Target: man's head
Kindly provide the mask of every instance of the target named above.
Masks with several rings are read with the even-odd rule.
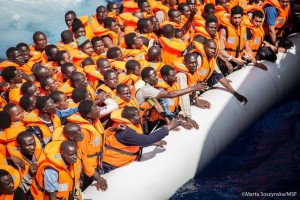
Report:
[[[189,5],[185,3],[181,3],[178,5],[178,9],[181,13],[183,15],[187,18],[189,18],[191,14],[191,11]]]
[[[137,25],[137,31],[138,29],[140,33],[152,33],[153,31],[153,24],[150,19],[146,18],[142,18],[138,20]]]
[[[182,39],[184,35],[183,32],[183,30],[179,28],[176,28],[174,29],[175,31],[174,37],[180,39]]]
[[[206,19],[208,19],[206,18],[210,15],[214,15],[215,13],[215,8],[213,4],[209,3],[205,5],[204,8],[204,12],[202,14],[203,18]]]
[[[136,33],[133,32],[131,33],[126,34],[124,38],[126,46],[128,47],[126,48],[133,49],[140,49],[143,45],[143,41],[139,38],[141,37],[138,37]]]
[[[22,84],[21,89],[22,95],[26,95],[26,94],[35,96],[36,97],[40,95],[40,92],[37,86],[34,84],[30,82],[26,82]]]
[[[15,67],[14,66],[10,66],[8,67],[7,67],[2,70],[2,74],[1,74],[3,79],[7,82],[11,84],[17,84],[22,83],[22,79],[21,70],[19,70]]]
[[[224,10],[228,12],[229,0],[216,0],[216,5],[221,5],[224,9]]]
[[[138,61],[134,60],[130,60],[126,62],[125,67],[128,75],[129,74],[133,74],[137,76],[140,76],[141,65]]]
[[[141,124],[141,117],[140,117],[138,108],[130,106],[126,107],[124,107],[123,111],[122,109],[121,117],[127,119],[132,122],[132,124],[136,125]]]
[[[22,121],[24,117],[24,113],[22,109],[17,105],[12,103],[7,103],[9,104],[6,104],[4,108],[2,109],[10,115],[12,123],[13,122],[17,122]]]
[[[49,115],[54,114],[56,114],[57,108],[57,107],[53,100],[48,96],[41,96],[37,97],[36,103],[36,107],[39,111],[40,112],[45,113]]]
[[[177,81],[176,73],[173,67],[169,65],[164,65],[160,70],[161,75],[164,81],[169,84],[172,85],[172,83],[173,83]]]
[[[68,123],[64,126],[63,131],[64,135],[66,136],[68,140],[76,142],[79,142],[83,140],[83,132],[82,134],[81,129],[79,125],[77,124],[72,123]]]
[[[32,133],[28,131],[23,131],[19,133],[16,139],[17,143],[17,147],[18,147],[21,154],[27,157],[31,157],[35,154],[34,153],[36,146],[36,144],[35,139]]]
[[[42,31],[38,31],[34,33],[33,36],[33,41],[35,45],[36,50],[40,51],[44,51],[47,45],[47,38],[45,34],[46,33],[40,32]]]
[[[73,71],[70,77],[71,86],[74,88],[80,87],[87,88],[88,84],[87,79],[85,75],[83,73],[74,71],[74,73]]]
[[[57,65],[61,66],[65,63],[70,62],[68,63],[72,63],[72,59],[69,53],[70,52],[68,52],[65,50],[61,50],[60,52],[59,50],[55,56],[55,61],[59,64]]]
[[[209,35],[213,38],[215,37],[217,32],[218,26],[218,20],[214,15],[211,15],[207,16],[207,18],[205,24],[205,28]]]
[[[71,11],[67,11],[65,14],[65,22],[68,27],[71,27],[73,21],[76,17],[76,13],[74,11],[70,10]]]
[[[19,103],[22,108],[27,112],[29,113],[29,112],[33,111],[36,107],[36,103],[37,97],[32,95],[26,94],[27,95],[23,95],[20,99],[20,102]]]
[[[93,57],[88,57],[86,58],[82,61],[80,65],[81,65],[82,68],[86,68],[84,67],[90,65],[95,65],[95,61],[91,58]]]
[[[71,97],[72,99],[75,103],[79,103],[84,100],[92,100],[92,97],[89,91],[85,88],[77,87],[79,88],[75,88],[72,92],[72,93]]]
[[[164,26],[161,31],[162,35],[167,38],[173,38],[175,33],[175,29],[174,28],[171,24],[168,24]]]
[[[151,62],[160,62],[162,60],[161,53],[161,48],[157,46],[152,46],[152,47],[148,49],[148,61]]]
[[[243,9],[242,7],[237,5],[238,6],[234,6],[231,10],[231,22],[233,26],[238,27],[240,24],[242,20],[243,13]]]
[[[119,27],[115,19],[111,17],[107,17],[106,19],[105,17],[104,24],[104,28],[106,28],[118,34],[119,30]]]
[[[30,51],[29,46],[25,43],[19,43],[16,47],[22,55],[25,63],[30,59]]]
[[[7,171],[3,169],[0,169],[0,194],[4,194],[4,195],[8,194],[9,195],[14,193],[14,182],[11,174]]]
[[[78,110],[81,116],[86,119],[90,119],[94,120],[95,119],[99,119],[100,115],[100,111],[99,107],[90,100],[85,100],[81,101],[78,107]]]
[[[76,19],[73,19],[71,26],[72,29],[71,29],[74,34],[74,36],[76,39],[82,36],[86,36],[86,33],[84,25],[78,18],[74,18]]]
[[[106,7],[101,5],[100,7],[99,5],[96,9],[96,13],[97,19],[98,21],[103,22],[103,21],[107,16],[108,12]]]
[[[19,65],[23,65],[25,62],[24,58],[21,52],[18,48],[12,47],[8,48],[6,51],[6,55],[8,59],[9,60]]]
[[[114,70],[109,70],[105,72],[104,77],[105,84],[110,88],[112,89],[116,89],[117,85],[118,87],[119,82],[118,77],[118,73]]]
[[[284,9],[289,6],[290,2],[290,0],[278,0],[282,8]]]
[[[157,74],[154,69],[155,68],[150,67],[146,67],[142,70],[141,74],[142,80],[151,85],[152,85],[152,86],[157,84],[158,83],[158,79]]]
[[[141,12],[146,12],[148,14],[152,13],[151,12],[150,5],[148,1],[146,0],[139,0],[138,3],[138,8],[139,8]]]
[[[128,85],[124,84],[119,84],[116,89],[117,94],[120,98],[126,102],[129,102],[131,99],[131,91]]]
[[[151,21],[153,26],[153,30],[155,31],[159,31],[160,29],[160,24],[157,18],[158,17],[153,16],[149,18]]]
[[[67,140],[68,141],[63,141],[60,146],[60,149],[61,157],[65,163],[65,164],[69,166],[70,165],[76,163],[77,159],[77,147],[76,142]]]
[[[57,53],[59,50],[57,47],[58,46],[53,45],[49,45],[45,48],[45,52],[48,58],[48,61],[55,61],[55,57]]]
[[[264,14],[263,12],[259,10],[255,10],[252,14],[251,23],[252,21],[252,23],[256,28],[261,27],[264,19]]]
[[[71,75],[75,70],[76,72],[76,69],[74,65],[70,62],[67,62],[61,65],[61,71],[64,76],[64,78],[68,80],[68,78],[69,80]]]
[[[113,12],[118,16],[120,12],[120,10],[117,4],[118,3],[113,2],[109,2],[107,5],[107,9],[109,12]]]
[[[187,53],[184,57],[184,63],[191,74],[194,74],[196,72],[198,64],[197,59],[197,55],[193,53]]]
[[[99,58],[96,62],[97,67],[99,71],[103,76],[105,72],[112,69],[111,66],[111,65],[108,59],[104,58]]]
[[[113,59],[117,61],[123,61],[124,59],[122,52],[120,49],[121,48],[116,47],[112,47],[108,49],[107,54],[107,59]]]
[[[43,89],[49,93],[51,93],[57,91],[59,86],[57,81],[51,76],[47,76],[43,77],[40,81],[40,82],[42,89]]]
[[[208,39],[210,40],[206,40],[203,45],[204,45],[204,50],[208,59],[215,57],[216,53],[216,49],[217,47],[215,41],[212,39]]]
[[[10,127],[12,123],[11,117],[10,116],[7,112],[3,111],[0,111],[0,120],[1,118],[0,123],[0,130],[2,131]]]
[[[82,37],[77,38],[78,49],[80,50],[89,56],[92,56],[94,52],[94,51],[91,41],[84,36],[80,36]]]
[[[74,40],[72,33],[68,30],[65,30],[61,32],[61,41],[65,44],[69,44],[73,42]]]
[[[44,77],[47,76],[51,76],[52,74],[51,70],[47,67],[43,66],[40,66],[34,69],[34,74],[35,78],[39,81]]]
[[[95,54],[96,52],[99,55],[105,52],[105,48],[103,40],[103,38],[99,36],[95,36],[97,37],[93,37],[91,41]]]
[[[178,24],[182,23],[181,22],[181,14],[179,10],[171,8],[168,12],[168,14],[169,20]]]
[[[54,91],[56,92],[52,92],[50,96],[53,100],[56,105],[56,107],[60,110],[64,110],[68,109],[69,105],[69,101],[68,103],[66,95],[63,92],[59,91]]]

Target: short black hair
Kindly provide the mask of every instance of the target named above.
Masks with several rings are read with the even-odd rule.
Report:
[[[150,19],[146,18],[140,18],[137,23],[137,30],[141,31],[148,26],[148,21],[150,21]]]
[[[138,0],[137,3],[139,8],[143,7],[142,6],[145,2],[150,3],[146,0]]]
[[[94,47],[94,45],[95,43],[99,41],[103,41],[103,38],[99,36],[96,36],[92,38],[91,42]]]
[[[101,12],[100,9],[103,8],[106,10],[108,9],[104,6],[102,4],[100,7],[99,5],[96,9],[96,13],[100,13]]]
[[[20,98],[19,105],[20,103],[20,105],[24,110],[28,112],[29,107],[31,106],[31,102],[30,97],[33,95],[26,94],[24,95]]]
[[[107,59],[113,59],[117,58],[118,54],[117,52],[122,50],[119,49],[121,48],[116,47],[112,47],[108,49],[107,52]]]
[[[9,66],[7,67],[2,70],[2,74],[1,75],[6,82],[9,82],[11,78],[12,79],[16,77],[15,72],[17,69],[15,66]]]
[[[28,94],[29,94],[29,93],[28,89],[32,87],[34,84],[31,82],[24,82],[21,86],[20,91],[21,89],[21,92],[23,95]]]
[[[217,23],[218,25],[218,20],[216,16],[214,15],[208,15],[205,22],[205,26],[206,26],[211,23]]]
[[[128,60],[125,65],[126,71],[134,70],[135,66],[140,66],[141,68],[141,65],[138,61],[134,60]]]
[[[0,111],[0,130],[4,130],[10,127],[12,123],[10,116],[7,112],[3,111]]]
[[[32,133],[28,131],[24,131],[20,132],[17,136],[16,140],[18,145],[22,145],[24,142],[24,138],[33,137],[33,133]]]
[[[51,56],[51,50],[54,49],[58,49],[58,47],[52,44],[50,44],[46,46],[45,51],[45,52],[48,57]]]
[[[22,42],[18,44],[17,43],[16,48],[21,49],[19,48],[26,47],[29,51],[29,47],[28,44]]]
[[[118,74],[117,73],[115,70],[111,69],[112,70],[107,70],[104,74],[104,80],[107,80],[109,76],[113,73],[114,73]]]
[[[77,145],[75,141],[65,140],[67,141],[63,141],[60,145],[60,152],[63,153],[67,153],[67,151],[68,151],[70,147],[74,147],[76,150],[77,146]]]
[[[78,110],[80,114],[83,118],[86,118],[89,113],[91,112],[93,105],[93,101],[89,100],[85,100],[81,101],[78,107]]]
[[[71,28],[72,26],[72,32],[74,33],[80,28],[85,28],[83,23],[82,23],[80,19],[76,18],[72,21]]]
[[[46,90],[46,86],[48,86],[48,81],[51,77],[53,80],[53,77],[51,76],[44,76],[46,77],[42,77],[40,81],[41,88],[45,90]]]
[[[33,35],[33,41],[36,42],[37,42],[37,37],[40,35],[44,35],[46,38],[46,34],[40,31],[36,31]]]
[[[190,6],[186,3],[181,3],[178,5],[178,9],[181,13],[182,11],[183,13],[184,7]]]
[[[85,99],[85,95],[87,94],[88,90],[85,88],[78,87],[76,88],[72,91],[71,97],[72,99],[75,103],[78,103]]]
[[[136,111],[138,111],[138,108],[131,106],[126,106],[122,111],[121,116],[122,118],[129,119],[135,116]]]
[[[1,179],[6,176],[8,176],[12,177],[12,176],[8,171],[4,169],[0,169],[0,179]]]
[[[138,35],[136,33],[132,32],[127,34],[126,34],[124,38],[125,43],[128,48],[132,48],[132,47],[135,43],[134,38]]]
[[[41,110],[45,108],[47,104],[48,100],[52,99],[48,96],[38,96],[36,102],[36,109]]]
[[[171,73],[169,72],[175,69],[171,66],[169,65],[168,65],[164,65],[160,70],[160,74],[163,76],[167,76]]]
[[[117,4],[114,2],[109,2],[107,5],[107,9],[110,10],[114,4]]]
[[[149,45],[149,39],[143,36],[139,36],[142,41],[144,46],[148,47]]]
[[[104,28],[106,28],[111,27],[112,23],[117,21],[113,18],[111,17],[107,17],[105,18],[103,24],[104,22]]]
[[[88,65],[95,65],[95,64],[94,60],[90,57],[88,57],[84,59],[81,63],[82,67],[84,67]]]
[[[67,72],[67,68],[70,67],[74,67],[74,68],[76,67],[72,64],[74,63],[67,62],[61,65],[61,70],[62,74],[66,74]]]
[[[122,89],[127,88],[129,88],[129,86],[125,84],[119,84],[116,89],[116,93],[119,94],[120,93]]]
[[[83,73],[75,71],[73,71],[70,77],[71,86],[74,86],[76,81],[77,83],[80,79],[80,77],[85,76]]]
[[[6,55],[9,60],[13,55],[13,53],[16,51],[20,51],[15,47],[11,47],[6,50]]]
[[[76,19],[76,13],[72,10],[67,11],[65,14],[65,18],[67,15],[71,15],[70,14],[75,16]]]
[[[18,105],[15,104],[13,103],[9,103],[5,105],[3,109],[3,111],[8,112],[6,113],[10,114],[10,110]]]
[[[167,38],[172,38],[174,36],[175,30],[173,26],[174,25],[168,24],[164,26],[161,30],[162,35]]]
[[[252,14],[252,19],[254,19],[256,17],[260,18],[264,18],[264,13],[260,10],[255,10]]]
[[[169,18],[176,12],[181,12],[179,10],[172,8],[170,8],[168,12],[168,16]]]
[[[54,102],[57,103],[61,102],[62,101],[61,97],[66,94],[62,93],[64,92],[59,91],[55,91],[50,94],[50,98],[53,99]]]
[[[185,62],[193,56],[195,56],[197,59],[197,54],[193,53],[188,53],[184,55],[184,60]]]
[[[65,30],[61,32],[61,41],[65,44],[69,44],[74,41],[73,35],[69,30]]]
[[[141,72],[141,76],[142,80],[146,81],[144,80],[149,77],[149,73],[153,70],[155,69],[151,67],[145,67]]]
[[[244,15],[243,14],[243,8],[241,6],[237,5],[233,7],[232,6],[231,12],[231,16],[238,14]]]
[[[204,12],[208,13],[210,10],[215,10],[215,6],[213,4],[209,3],[205,5],[204,8]]]
[[[61,50],[57,52],[55,56],[55,60],[60,66],[60,62],[64,60],[63,54],[64,56],[65,53],[69,53],[65,50]]]

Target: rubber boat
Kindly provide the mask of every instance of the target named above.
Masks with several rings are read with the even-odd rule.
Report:
[[[144,148],[142,158],[140,162],[135,162],[127,166],[114,170],[107,174],[103,175],[108,182],[108,190],[104,192],[96,190],[96,186],[91,186],[84,191],[83,195],[85,200],[94,200],[98,199],[113,200],[161,200],[170,198],[177,190],[181,186],[198,173],[205,168],[205,166],[251,124],[254,122],[273,106],[293,91],[300,81],[299,77],[300,71],[300,57],[297,50],[300,46],[300,34],[291,35],[289,40],[293,41],[294,45],[287,53],[278,53],[276,62],[261,61],[267,66],[267,71],[251,66],[246,67],[229,75],[227,78],[232,81],[232,86],[241,94],[247,97],[248,103],[244,105],[239,102],[219,84],[215,86],[216,88],[203,93],[202,98],[209,101],[212,105],[210,110],[201,109],[196,107],[192,107],[192,116],[198,123],[201,129],[197,130],[186,130],[182,128],[179,132],[171,132],[165,139],[168,143],[165,148],[151,147]]]

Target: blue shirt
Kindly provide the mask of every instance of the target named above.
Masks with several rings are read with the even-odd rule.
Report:
[[[65,110],[57,110],[57,111],[56,115],[60,118],[66,117],[70,116],[75,113],[78,112],[78,107],[74,107],[76,108],[69,108]]]
[[[276,8],[272,6],[268,6],[264,8],[265,16],[266,20],[265,21],[268,26],[275,26],[276,22],[276,19],[278,15],[278,12]]]
[[[59,188],[58,179],[58,175],[57,171],[49,167],[50,168],[46,168],[44,172],[44,182],[45,190],[48,192],[57,192]]]

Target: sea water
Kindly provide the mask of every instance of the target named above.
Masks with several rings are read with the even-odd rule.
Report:
[[[240,199],[270,199],[274,200],[281,199],[300,199],[300,100],[300,88],[281,103],[268,112],[243,133],[228,147],[201,173],[181,187],[170,200],[217,200],[227,199],[231,200]]]

